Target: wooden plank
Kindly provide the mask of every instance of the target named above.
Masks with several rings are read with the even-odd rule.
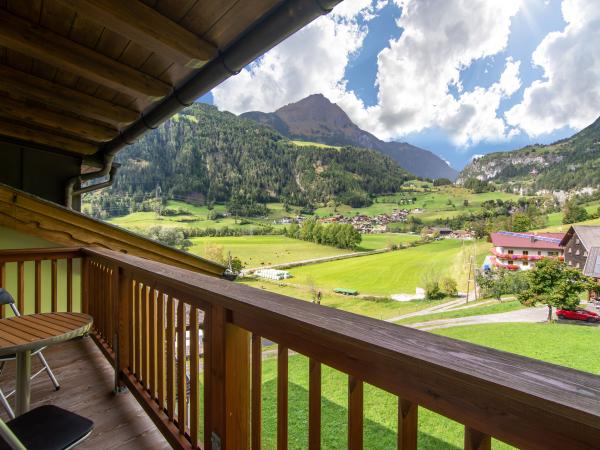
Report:
[[[262,338],[256,334],[252,334],[252,382],[251,393],[252,397],[251,414],[251,436],[252,442],[251,446],[252,450],[261,450],[262,416]]]
[[[402,398],[398,398],[398,418],[397,441],[397,446],[398,450],[417,450],[418,434],[418,405]]]
[[[186,305],[182,299],[178,299],[177,314],[177,395],[177,423],[181,434],[185,433],[187,420],[186,414],[187,412],[187,401],[186,388],[187,386],[186,371]]]
[[[142,378],[142,310],[142,291],[143,287],[136,279],[135,288],[135,327],[136,327],[135,334],[135,375],[140,381]]]
[[[59,132],[75,136],[82,139],[98,142],[103,142],[111,140],[118,135],[119,130],[109,125],[96,123],[84,120],[71,116],[59,113],[40,107],[17,101],[6,97],[2,97],[0,103],[0,117],[12,118],[25,123],[31,123],[50,128]]]
[[[220,440],[221,448],[228,448],[226,439],[227,409],[222,407],[226,404],[225,380],[226,376],[226,336],[225,331],[226,313],[223,307],[219,305],[211,305],[206,314],[204,324],[205,338],[205,386],[204,393],[205,403],[204,412],[205,416],[204,439],[204,445],[207,450],[211,450],[213,439]]]
[[[34,297],[35,307],[35,313],[42,313],[42,273],[41,275],[42,261],[37,259],[35,262],[35,293]]]
[[[216,48],[211,44],[195,35],[150,7],[139,1],[133,1],[123,2],[119,0],[60,0],[81,14],[89,18],[155,52],[179,64],[193,68],[200,67],[216,55]]]
[[[84,256],[81,260],[81,310],[85,313],[89,313],[89,297],[90,293],[89,288],[89,258]]]
[[[157,362],[156,351],[156,298],[157,292],[151,288],[149,294],[149,324],[149,370],[148,389],[151,397],[156,399],[156,386],[157,382],[156,375]]]
[[[465,425],[464,443],[464,450],[491,450],[491,438],[490,436],[480,432],[473,428],[466,426]]]
[[[193,449],[199,448],[199,429],[200,413],[199,406],[200,396],[199,387],[200,389],[199,380],[200,375],[199,360],[200,349],[199,340],[199,331],[198,310],[195,308],[191,308],[190,313],[189,329],[190,337],[190,353],[189,357],[190,375],[190,437]]]
[[[132,342],[130,341],[131,335],[130,331],[133,327],[131,322],[132,318],[131,314],[132,292],[132,281],[129,273],[115,268],[115,276],[118,272],[118,312],[117,316],[119,337],[118,342],[119,348],[117,354],[118,355],[117,366],[119,370],[119,376],[122,384],[124,374],[131,366],[131,348]]]
[[[149,296],[149,289],[147,285],[143,285],[141,292],[141,344],[140,348],[141,356],[141,379],[145,388],[148,389],[149,373],[149,316],[148,312]]]
[[[165,407],[165,310],[164,293],[159,290],[157,298],[157,379],[157,400],[161,410]]]
[[[4,262],[0,262],[0,288],[5,288],[6,284],[6,271],[5,264]],[[5,316],[5,305],[0,305],[0,318],[4,318]]]
[[[0,123],[0,134],[10,137],[63,150],[88,155],[95,153],[97,146],[93,144],[54,133],[51,133],[22,123],[10,122],[3,120]]]
[[[67,112],[77,114],[84,117],[97,120],[115,125],[124,125],[132,123],[140,116],[138,112],[112,103],[70,88],[57,83],[22,72],[8,66],[0,65],[0,90],[24,100],[33,100]]]
[[[309,362],[309,421],[308,425],[309,441],[309,450],[317,450],[321,448],[321,364],[316,360],[310,357]]]
[[[25,314],[25,288],[24,284],[25,280],[24,273],[24,262],[20,260],[17,264],[17,308],[21,314]]]
[[[288,348],[280,344],[278,345],[277,370],[277,450],[286,450],[288,447]]]
[[[225,439],[228,448],[250,450],[250,408],[251,404],[250,395],[250,355],[251,337],[248,331],[234,325],[227,323],[225,327],[226,348],[225,353],[225,379],[226,401],[226,434]]]
[[[135,96],[145,96],[155,99],[162,98],[170,93],[171,87],[167,84],[110,58],[40,26],[22,19],[4,10],[0,10],[0,44],[24,54],[43,61],[118,91]]]
[[[67,286],[66,285],[67,303],[67,311],[71,312],[74,310],[73,306],[73,262],[72,258],[67,258],[66,276],[66,280]]]
[[[136,289],[137,285],[131,276],[131,273],[120,268],[129,280],[129,292],[128,296],[129,300],[129,314],[130,322],[128,325],[129,347],[128,361],[129,365],[129,370],[132,374],[135,373],[134,366],[135,366],[136,344],[137,346],[136,335],[137,318],[136,315]]]
[[[58,295],[57,288],[58,290],[57,269],[57,260],[52,258],[51,263],[51,302],[52,312],[58,312]]]
[[[353,376],[349,376],[348,383],[348,448],[354,450],[354,449],[359,450],[363,448],[363,382],[355,377]]]
[[[166,375],[167,407],[167,413],[170,421],[174,421],[175,413],[175,384],[176,380],[175,375],[175,357],[176,359],[175,342],[176,337],[175,332],[175,306],[174,299],[169,295],[167,298],[167,307],[166,336],[166,365],[167,371]]]

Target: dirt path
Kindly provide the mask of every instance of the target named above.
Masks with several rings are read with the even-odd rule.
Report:
[[[441,304],[440,304],[414,312],[401,315],[387,319],[385,321],[391,322],[395,322],[404,319],[417,316],[425,315],[433,313],[442,312],[454,309],[459,306],[466,304],[466,298],[460,298]]]

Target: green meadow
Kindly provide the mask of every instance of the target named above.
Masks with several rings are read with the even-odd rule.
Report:
[[[399,293],[414,293],[417,286],[422,286],[423,276],[430,273],[441,277],[446,276],[452,277],[459,283],[459,289],[466,289],[467,262],[470,255],[476,254],[478,266],[482,262],[489,249],[489,244],[485,242],[472,242],[447,239],[407,249],[337,261],[315,264],[291,269],[294,283],[305,285],[314,284],[322,289],[331,289],[340,287],[358,290],[361,294],[388,295]]]
[[[589,345],[600,337],[600,329],[590,327],[556,324],[516,324],[508,323],[457,327],[440,330],[435,333],[447,336],[596,374],[600,374],[600,350]],[[322,449],[347,448],[347,375],[323,365],[322,372]],[[381,449],[396,448],[397,398],[390,394],[367,384],[364,391],[364,437],[365,449]],[[308,375],[308,359],[300,355],[291,355],[289,359],[289,448],[299,449],[307,447]],[[436,450],[462,449],[464,426],[423,408],[419,409],[419,449]],[[276,448],[276,407],[277,361],[275,357],[263,361],[263,448]],[[492,449],[506,449],[511,447],[494,439]]]

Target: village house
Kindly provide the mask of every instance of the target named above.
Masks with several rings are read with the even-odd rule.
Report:
[[[600,263],[597,259],[600,251],[600,226],[572,226],[564,236],[560,244],[564,249],[565,261],[569,266],[583,270],[584,274],[600,279],[600,267],[597,267]]]
[[[548,257],[563,258],[563,250],[561,246],[561,241],[563,237],[563,233],[541,233],[537,234],[529,233],[520,233],[502,231],[495,232],[490,235],[493,246],[491,251],[492,255],[488,258],[492,266],[514,270],[529,270],[537,261]]]

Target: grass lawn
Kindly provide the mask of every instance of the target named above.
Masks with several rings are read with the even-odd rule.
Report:
[[[511,301],[495,302],[495,303],[454,310],[456,311],[448,311],[413,317],[407,318],[394,323],[405,324],[418,323],[436,320],[474,316],[478,315],[493,314],[512,311],[524,308],[517,300]]]
[[[324,291],[339,287],[359,290],[360,294],[387,295],[399,293],[414,293],[416,288],[422,285],[423,275],[430,272],[440,276],[450,276],[456,279],[461,290],[466,288],[467,263],[469,255],[476,251],[477,255],[477,263],[481,264],[489,249],[489,244],[485,242],[467,242],[447,239],[420,246],[391,252],[305,266],[291,269],[294,278],[293,283],[307,285],[313,283]]]
[[[414,242],[420,239],[420,235],[416,234],[396,233],[382,233],[378,234],[363,234],[361,243],[358,250],[374,250],[388,248],[392,243],[397,245],[403,243]]]
[[[599,339],[600,329],[590,327],[556,324],[487,324],[443,329],[435,333],[508,351],[589,372],[600,374],[600,351],[589,345]],[[323,365],[322,372],[322,449],[347,448],[347,375]],[[364,437],[365,449],[381,449],[396,448],[397,400],[394,396],[367,384],[364,393]],[[295,355],[289,357],[289,449],[307,448],[308,377],[308,361],[304,356]],[[430,450],[462,449],[464,426],[420,407],[419,418],[419,448]],[[263,448],[276,448],[276,358],[263,361]],[[498,441],[493,441],[492,448],[504,449],[512,447]]]
[[[432,301],[425,301],[421,300],[404,302],[400,302],[389,299],[385,299],[371,300],[358,297],[345,296],[326,291],[322,293],[321,305],[330,307],[383,320],[393,317],[413,312],[445,302],[448,300]],[[311,288],[304,286],[286,285],[282,283],[277,283],[264,280],[247,279],[240,282],[249,286],[292,297],[306,301],[312,301],[312,297]]]
[[[327,148],[331,148],[340,149],[343,147],[339,146],[332,145],[316,142],[297,140],[292,140],[292,143],[297,146],[302,147],[310,147]]]
[[[215,244],[223,247],[226,256],[229,250],[233,256],[240,258],[246,268],[255,268],[264,265],[270,265],[349,253],[350,251],[290,238],[280,235],[268,235],[264,236],[213,237],[191,238],[193,245],[188,251],[192,253],[204,256],[207,245]]]

